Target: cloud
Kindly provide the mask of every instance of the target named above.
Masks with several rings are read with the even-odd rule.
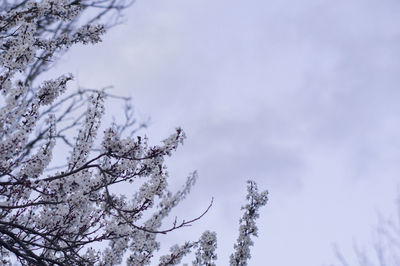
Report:
[[[393,187],[397,183],[400,127],[399,110],[400,26],[398,16],[400,5],[399,1],[326,1],[320,0],[284,1],[182,1],[154,1],[137,1],[126,16],[128,23],[112,30],[102,45],[77,49],[65,59],[65,65],[59,66],[77,72],[81,84],[91,87],[114,84],[119,93],[133,96],[135,106],[141,113],[152,116],[152,123],[147,134],[156,142],[166,137],[176,126],[181,125],[188,133],[186,144],[168,163],[174,185],[191,170],[198,169],[200,174],[198,186],[193,193],[194,203],[181,211],[193,215],[212,195],[218,199],[212,216],[204,223],[219,230],[223,265],[235,235],[241,200],[237,192],[245,189],[245,180],[252,176],[271,191],[271,201],[262,214],[260,238],[256,244],[254,265],[262,265],[266,259],[272,265],[319,265],[332,259],[331,241],[350,242],[353,235],[363,238],[369,233],[369,223],[375,215],[374,208],[384,208],[394,195]]]

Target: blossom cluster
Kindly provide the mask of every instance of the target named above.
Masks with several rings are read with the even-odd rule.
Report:
[[[242,218],[239,221],[240,225],[239,230],[239,236],[236,243],[234,245],[235,252],[230,256],[230,265],[235,266],[246,266],[248,261],[251,257],[250,252],[250,247],[254,245],[254,243],[250,236],[258,236],[258,229],[255,221],[259,216],[259,208],[263,206],[267,203],[268,197],[268,191],[258,192],[257,184],[253,181],[248,181],[247,194],[246,198],[248,203],[241,209],[245,211]]]
[[[182,260],[184,256],[192,252],[192,249],[197,248],[195,260],[192,263],[193,266],[198,266],[202,265],[209,266],[216,266],[215,262],[217,258],[216,252],[217,244],[216,232],[212,232],[208,231],[205,231],[197,242],[187,242],[180,246],[178,245],[173,245],[170,249],[171,253],[167,255],[161,256],[159,264],[160,266],[173,265],[178,265]]]

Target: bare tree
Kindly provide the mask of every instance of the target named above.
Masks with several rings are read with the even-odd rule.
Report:
[[[170,227],[162,228],[162,221],[179,202],[185,198],[196,180],[196,172],[190,174],[181,190],[173,193],[168,190],[168,176],[164,161],[186,139],[183,130],[179,128],[159,146],[150,146],[146,137],[136,136],[135,131],[144,125],[136,125],[130,99],[113,95],[104,90],[79,89],[71,93],[66,93],[67,83],[74,78],[69,74],[39,83],[38,77],[52,67],[59,57],[73,45],[98,43],[108,27],[118,24],[121,11],[131,5],[133,1],[113,0],[35,0],[12,1],[2,0],[0,4],[0,90],[2,97],[0,106],[0,265],[9,265],[17,259],[21,265],[113,265],[120,264],[126,254],[128,265],[148,265],[160,245],[155,236],[187,226],[201,218],[211,208],[212,202],[198,217],[188,220],[176,220]],[[248,182],[248,204],[244,207],[245,213],[241,221],[239,237],[231,261],[231,265],[246,265],[250,256],[249,247],[253,244],[249,236],[256,236],[257,230],[255,220],[258,216],[258,209],[267,203],[267,191],[259,193],[255,182]],[[194,265],[215,265],[216,234],[206,230],[199,240],[173,246],[170,254],[161,257],[158,265],[174,265],[180,263],[183,256],[196,249]],[[125,102],[125,120],[106,129],[103,135],[98,137],[100,123],[104,114],[104,100],[109,97]],[[52,167],[52,154],[59,149],[61,144],[71,150],[65,164],[59,167]],[[125,183],[137,191],[129,198],[115,190],[115,184]],[[70,137],[75,131],[77,137]]]
[[[379,216],[378,224],[373,233],[373,241],[371,245],[363,246],[354,243],[354,252],[358,265],[363,266],[395,266],[400,265],[400,194],[396,203],[397,213],[397,217],[389,220],[382,215]],[[340,265],[345,266],[352,265],[339,249],[336,245],[334,248],[336,256],[339,261]]]

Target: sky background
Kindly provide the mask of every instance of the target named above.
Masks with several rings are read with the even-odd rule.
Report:
[[[168,161],[172,188],[178,188],[190,171],[199,170],[199,179],[192,193],[173,215],[187,219],[200,215],[214,196],[214,205],[207,215],[193,226],[171,234],[163,241],[166,245],[198,238],[205,229],[216,230],[218,237],[219,265],[226,265],[238,232],[238,221],[246,190],[246,181],[250,178],[257,181],[260,189],[269,189],[269,204],[261,210],[259,238],[255,240],[250,265],[338,265],[331,245],[336,243],[351,262],[353,258],[352,244],[370,245],[379,212],[389,217],[395,214],[395,200],[399,186],[400,164],[400,73],[400,0],[339,0],[335,1],[313,0],[251,0],[247,1],[229,0],[138,0],[125,14],[125,23],[109,31],[101,44],[75,48],[63,58],[53,71],[58,72],[72,72],[80,86],[95,88],[113,85],[116,94],[132,97],[139,119],[152,118],[146,133],[154,145],[168,136],[178,126],[182,126],[188,137],[184,145]],[[119,116],[118,106],[110,104],[107,113]]]

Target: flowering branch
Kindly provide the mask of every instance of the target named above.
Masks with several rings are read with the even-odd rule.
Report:
[[[234,253],[230,257],[230,265],[239,266],[247,266],[247,261],[251,258],[250,251],[250,246],[255,245],[250,236],[257,236],[258,230],[255,221],[259,216],[259,211],[258,213],[260,207],[266,205],[268,198],[267,199],[268,192],[264,191],[260,193],[258,191],[257,184],[253,181],[248,181],[248,188],[247,186],[248,193],[246,197],[248,203],[241,209],[246,211],[241,219],[240,218],[239,236],[235,245],[234,246]]]

